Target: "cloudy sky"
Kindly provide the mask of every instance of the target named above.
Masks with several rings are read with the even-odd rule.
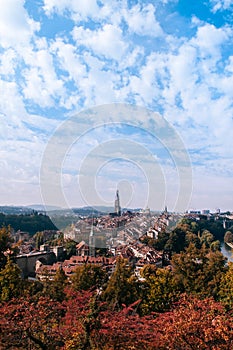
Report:
[[[65,150],[60,171],[60,185],[68,206],[78,206],[98,204],[112,204],[117,186],[120,190],[122,206],[143,207],[147,205],[150,192],[155,201],[148,204],[154,209],[162,209],[166,203],[170,210],[174,209],[181,186],[183,169],[174,155],[177,148],[160,139],[158,133],[151,131],[146,120],[142,120],[140,128],[124,116],[115,121],[119,124],[111,124],[106,115],[99,116],[100,124],[89,122],[87,131],[81,127],[83,112],[98,106],[124,103],[158,113],[167,121],[167,139],[172,129],[190,158],[190,167],[192,171],[192,189],[189,203],[183,209],[233,209],[233,38],[233,0],[164,0],[158,1],[76,0],[0,0],[0,205],[26,205],[45,202],[52,205],[61,205],[55,194],[45,199],[41,187],[41,172],[46,156],[53,149],[55,162],[58,144],[63,142],[63,135],[68,121],[75,116],[77,138],[65,136],[64,146]],[[93,183],[98,196],[92,195],[88,182]],[[51,139],[53,147],[48,149]]]

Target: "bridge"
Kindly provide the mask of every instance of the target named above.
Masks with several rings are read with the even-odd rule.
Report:
[[[18,255],[15,259],[15,261],[19,267],[22,271],[22,274],[24,278],[31,277],[35,277],[36,263],[38,261],[39,261],[43,264],[47,265],[51,265],[58,260],[54,252],[46,251],[40,251],[38,252],[33,252],[28,254]]]

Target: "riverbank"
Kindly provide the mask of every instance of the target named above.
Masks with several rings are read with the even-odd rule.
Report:
[[[230,246],[223,242],[221,242],[221,251],[224,256],[229,260],[227,261],[233,262],[233,253],[232,255],[233,251],[233,245],[232,248]]]
[[[233,248],[233,244],[228,242],[225,242],[225,244],[231,248],[232,250]]]

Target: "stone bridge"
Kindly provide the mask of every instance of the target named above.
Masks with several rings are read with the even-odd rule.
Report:
[[[53,263],[57,261],[57,260],[56,256],[54,252],[42,251],[39,252],[26,254],[22,255],[18,255],[15,260],[15,261],[21,270],[24,278],[31,277],[35,277],[36,262],[39,260],[42,264],[48,265],[52,265]]]

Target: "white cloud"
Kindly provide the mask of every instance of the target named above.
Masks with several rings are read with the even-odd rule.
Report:
[[[221,45],[226,42],[229,36],[232,32],[229,28],[216,28],[215,26],[208,24],[198,28],[197,34],[195,38],[191,40],[191,42],[194,46],[198,47],[200,58],[207,58],[205,57],[211,56],[215,58],[215,60],[218,59],[221,52]]]
[[[66,43],[60,38],[55,41],[51,48],[54,53],[59,61],[60,68],[65,71],[69,73],[69,78],[72,79],[78,84],[82,79],[83,78],[87,76],[87,70],[86,66],[83,61],[84,59],[83,55],[76,53],[76,47],[70,43]]]
[[[133,48],[132,50],[127,52],[127,53],[119,63],[118,61],[119,67],[123,72],[125,71],[123,70],[132,68],[130,69],[136,70],[140,68],[143,61],[146,55],[145,56],[145,51],[143,47],[139,46],[133,46]]]
[[[197,102],[203,101],[204,105],[208,101],[210,102],[209,90],[212,82],[218,90],[218,83],[215,76],[215,80],[211,79],[214,73],[218,69],[217,65],[220,58],[221,60],[221,45],[226,42],[230,34],[228,29],[217,29],[213,26],[208,24],[199,28],[198,28],[196,36],[182,45],[177,54],[169,56],[168,67],[171,77],[170,86],[164,93],[166,99],[172,104],[176,103],[177,94],[180,94],[182,106],[187,110],[189,110],[190,102],[193,108],[193,101],[197,107]],[[202,100],[204,96],[208,97],[206,101]]]
[[[225,10],[230,9],[233,5],[233,1],[231,0],[211,0],[212,5],[213,7],[212,11],[214,12],[212,13],[216,13],[216,12]]]
[[[212,101],[211,89],[214,88],[217,92],[224,93],[221,90],[221,76],[218,72],[218,63],[221,58],[221,47],[228,39],[229,33],[227,29],[217,29],[209,24],[198,29],[196,37],[184,43],[179,49],[178,53],[169,56],[167,68],[171,77],[168,88],[164,89],[164,97],[169,103],[174,105],[178,102],[185,110],[187,114],[180,114],[187,120],[187,115],[208,126],[209,122],[208,117],[209,109],[216,104],[214,100]]]
[[[43,8],[47,16],[51,16],[55,13],[61,16],[65,16],[72,20],[76,23],[80,23],[82,21],[88,22],[89,18],[90,19],[100,24],[104,23],[103,22],[115,25],[116,26],[120,25],[123,15],[123,10],[127,9],[128,5],[126,0],[119,1],[117,0],[106,0],[102,2],[95,0],[75,1],[71,0],[43,0],[44,5]]]
[[[29,17],[27,12],[24,7],[24,0],[1,0],[0,5],[0,45],[6,48],[9,47],[18,47],[30,41],[31,38],[35,31],[39,30],[40,24],[36,22]]]
[[[130,31],[139,35],[144,36],[152,36],[156,37],[160,36],[164,33],[163,32],[160,25],[156,19],[155,16],[155,9],[153,5],[149,4],[142,7],[139,5],[135,5],[132,9],[128,10],[125,10],[125,15],[124,17],[128,25]]]
[[[25,107],[21,97],[19,93],[19,90],[18,86],[16,82],[10,82],[2,80],[0,80],[0,88],[1,94],[0,105],[0,109],[1,113],[2,113],[8,117],[9,115],[12,119],[12,120],[16,127],[21,123],[20,121],[20,117],[24,115],[25,115]]]
[[[76,42],[78,46],[83,45],[88,48],[92,50],[95,54],[99,55],[104,56],[108,59],[113,59],[120,60],[123,55],[127,49],[128,45],[124,40],[122,36],[122,30],[118,27],[116,27],[110,24],[105,24],[103,27],[97,30],[84,29],[83,27],[75,27],[73,31],[73,37]]]
[[[3,52],[3,53],[0,57],[0,75],[8,76],[9,75],[14,75],[15,73],[17,59],[17,55],[15,51],[11,48]]]
[[[23,90],[24,96],[27,99],[32,99],[36,103],[42,107],[50,106],[54,104],[54,99],[63,95],[64,93],[63,84],[62,80],[57,77],[54,67],[52,55],[46,50],[40,50],[35,52],[27,57],[25,56],[27,63],[31,64],[31,68],[25,68],[24,70],[25,86]]]
[[[90,105],[97,105],[101,104],[110,103],[115,100],[114,83],[118,78],[116,73],[111,70],[103,70],[104,63],[97,58],[92,56],[91,54],[87,53],[85,56],[85,62],[87,63],[89,71],[87,77],[81,80],[79,85],[85,99],[85,107],[90,107]]]
[[[63,15],[67,13],[68,12],[70,13],[72,18],[76,20],[85,19],[88,17],[91,17],[98,13],[99,9],[99,7],[96,0],[75,1],[69,0],[44,0],[44,6],[43,6],[45,13],[49,16],[53,14],[53,13],[57,13]]]
[[[233,56],[230,56],[228,60],[228,64],[226,66],[226,71],[230,73],[233,73]]]

